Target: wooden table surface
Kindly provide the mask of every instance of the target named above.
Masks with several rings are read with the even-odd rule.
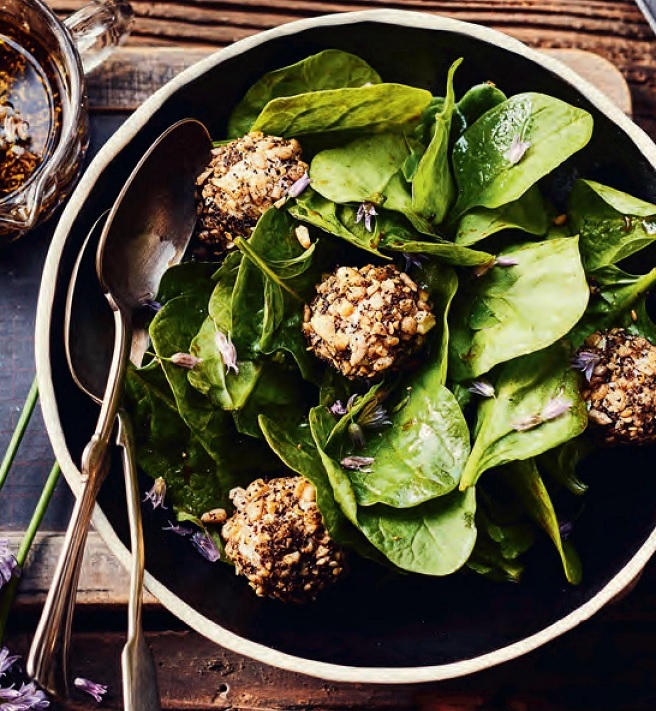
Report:
[[[159,667],[165,709],[416,709],[438,711],[647,711],[656,710],[656,564],[649,565],[636,590],[566,636],[515,662],[466,678],[443,683],[400,687],[336,684],[277,670],[221,649],[190,630],[147,597],[145,624]],[[153,89],[209,51],[256,32],[291,20],[331,12],[387,6],[433,12],[498,28],[538,48],[568,50],[559,55],[597,83],[627,112],[632,108],[635,120],[656,140],[656,67],[654,35],[631,0],[394,0],[387,2],[316,2],[312,0],[215,0],[133,2],[138,18],[126,48],[113,57],[108,67],[92,76],[89,86],[92,109],[92,154]],[[52,224],[0,254],[0,447],[6,445],[33,374],[32,333],[40,272],[52,228]],[[81,582],[74,638],[74,673],[111,685],[103,708],[121,709],[119,656],[124,640],[127,576],[96,535],[92,533]],[[62,482],[44,524],[44,532],[37,540],[13,615],[7,643],[21,653],[27,650],[45,594],[71,504],[71,495]],[[53,458],[38,413],[32,424],[11,479],[0,497],[0,530],[16,544]],[[86,0],[50,0],[61,16],[85,4]],[[79,695],[63,708],[83,710],[96,706]],[[588,50],[614,63],[617,71],[597,57],[583,56],[569,50]]]

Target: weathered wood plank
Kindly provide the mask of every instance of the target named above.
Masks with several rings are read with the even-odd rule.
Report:
[[[126,605],[128,600],[128,574],[118,561],[111,553],[97,533],[91,531],[87,542],[78,590],[77,601],[79,605]],[[24,575],[22,577],[16,602],[17,610],[39,607],[44,603],[64,539],[64,533],[40,532],[37,536],[29,555]],[[20,532],[0,532],[0,539],[9,539],[10,550],[17,550],[21,537]],[[147,592],[143,602],[148,605],[158,604],[154,597]]]
[[[180,72],[210,54],[213,49],[169,47],[162,48],[122,47],[99,69],[89,77],[88,89],[91,106],[97,111],[120,111],[133,110],[155,91]],[[631,96],[627,85],[622,75],[616,67],[600,56],[572,49],[544,50],[548,55],[555,56],[603,91],[628,114],[631,110]]]
[[[194,47],[208,45],[216,48],[253,33],[288,21],[325,13],[383,7],[393,7],[439,13],[462,20],[480,23],[508,33],[532,46],[542,48],[578,48],[601,55],[616,65],[629,83],[634,102],[634,117],[639,124],[656,138],[656,65],[653,61],[655,47],[654,36],[633,0],[476,0],[334,0],[318,2],[314,0],[207,0],[149,2],[136,0],[134,4],[137,18],[129,45],[160,45]],[[84,5],[87,0],[52,0],[51,4],[62,16]]]

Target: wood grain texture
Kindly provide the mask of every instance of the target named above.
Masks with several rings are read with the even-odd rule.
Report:
[[[133,2],[137,18],[132,35],[128,40],[129,45],[170,45],[190,47],[206,46],[221,47],[241,38],[288,21],[333,12],[389,7],[437,13],[501,30],[536,48],[577,48],[597,53],[616,65],[628,81],[633,98],[635,120],[656,139],[656,71],[654,35],[633,0],[368,0],[320,2],[313,0],[203,0],[156,2],[137,0]],[[87,0],[51,0],[50,4],[63,16],[85,4]]]

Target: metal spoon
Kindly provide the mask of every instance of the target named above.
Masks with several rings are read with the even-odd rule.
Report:
[[[114,324],[111,310],[99,286],[94,270],[95,254],[100,233],[97,229],[91,232],[85,242],[74,267],[67,297],[65,317],[65,349],[71,375],[79,388],[97,403],[101,403],[111,365],[111,360]],[[124,471],[132,556],[130,594],[128,610],[128,634],[122,657],[122,669],[124,709],[143,711],[157,710],[161,708],[154,660],[144,637],[141,619],[145,557],[135,451],[129,419],[120,409],[117,418],[117,433],[116,442],[121,448]],[[105,215],[96,224],[102,227]],[[104,343],[105,347],[98,349]]]
[[[27,672],[47,691],[64,698],[68,696],[68,657],[73,603],[84,545],[97,493],[107,471],[107,451],[120,402],[131,339],[133,313],[156,296],[161,277],[168,267],[178,262],[186,249],[196,221],[195,180],[208,161],[211,142],[206,128],[198,121],[187,119],[172,126],[155,141],[135,168],[118,197],[103,228],[97,251],[97,274],[113,312],[115,338],[109,374],[95,431],[82,456],[82,487],[74,509],[58,564],[27,661]],[[134,706],[135,711],[143,711],[144,707]],[[125,444],[126,431],[123,426],[122,435]]]

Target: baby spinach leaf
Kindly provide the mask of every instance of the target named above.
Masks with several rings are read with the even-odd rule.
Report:
[[[593,451],[594,446],[590,438],[585,433],[541,454],[536,460],[539,471],[555,483],[564,487],[573,494],[579,496],[585,494],[589,486],[579,478],[576,471],[579,463]]]
[[[403,135],[389,133],[358,138],[343,146],[322,151],[316,155],[311,164],[310,175],[314,190],[327,199],[339,204],[368,202],[405,215],[417,229],[427,234],[433,234],[434,230],[430,222],[414,212],[411,193],[402,174],[402,168],[409,153],[408,141]]]
[[[246,241],[238,240],[237,244],[243,255],[232,293],[232,338],[239,355],[245,359],[255,359],[262,353],[271,354],[282,348],[295,358],[304,376],[312,379],[316,366],[313,356],[309,353],[301,330],[298,326],[304,299],[312,290],[316,275],[311,271],[313,248],[305,251],[294,234],[295,223],[286,212],[271,207],[260,219],[250,239]]]
[[[163,274],[158,290],[157,299],[160,303],[164,304],[174,298],[181,296],[191,296],[200,291],[210,288],[216,268],[216,263],[195,261],[193,262],[184,262],[171,267]]]
[[[360,87],[366,84],[377,84],[381,82],[380,76],[362,59],[352,54],[334,49],[329,49],[308,57],[294,64],[267,73],[253,85],[233,111],[228,123],[227,133],[230,138],[237,138],[248,132],[262,110],[271,99],[302,94],[309,92],[348,87]]]
[[[460,488],[465,488],[474,484],[485,471],[511,461],[529,459],[579,435],[587,426],[587,410],[579,391],[579,377],[570,366],[567,350],[560,344],[556,344],[547,349],[518,358],[506,363],[497,370],[493,383],[496,393],[495,397],[482,400],[479,406],[472,450],[461,478]],[[550,419],[543,419],[541,414],[548,412],[554,400],[571,401],[571,407],[561,414]]]
[[[565,335],[581,318],[588,302],[589,291],[579,256],[576,238],[562,238],[513,247],[502,252],[499,256],[518,262],[513,266],[496,266],[480,277],[472,277],[469,287],[456,296],[451,320],[452,326],[450,374],[455,380],[467,380],[487,372],[495,365],[544,348]]]
[[[638,311],[638,307],[648,292],[656,283],[656,268],[643,275],[630,275],[612,264],[592,271],[588,275],[591,287],[590,302],[582,319],[572,330],[567,338],[576,347],[581,346],[587,336],[595,331],[620,326],[629,326],[632,322],[631,310]]]
[[[486,82],[471,87],[456,104],[453,121],[458,137],[482,115],[507,99],[506,95],[492,83]]]
[[[463,216],[458,225],[455,242],[463,246],[472,245],[498,232],[508,229],[518,229],[533,235],[545,236],[550,226],[550,219],[543,199],[537,186],[533,186],[517,200],[497,208],[474,208]]]
[[[309,134],[322,133],[365,131],[369,133],[394,131],[401,132],[418,121],[422,112],[431,99],[431,93],[425,90],[400,84],[383,83],[357,88],[346,88],[320,91],[273,99],[269,101],[257,118],[251,130],[284,137],[298,137]]]
[[[334,493],[335,499],[346,516],[387,559],[401,569],[431,575],[446,575],[462,567],[471,553],[476,537],[476,529],[474,521],[476,502],[474,491],[468,491],[463,494],[455,491],[445,496],[409,509],[395,509],[382,505],[359,507],[349,478],[343,468],[325,452],[324,448],[334,427],[331,422],[332,417],[326,407],[318,406],[311,410],[309,419],[312,435]]]
[[[569,200],[568,215],[573,232],[579,234],[581,255],[586,269],[594,269],[616,263],[637,252],[656,241],[656,206],[633,197],[627,194],[593,181],[579,180],[574,185]]]
[[[377,231],[371,232],[367,231],[364,222],[357,223],[356,208],[349,205],[338,205],[334,202],[325,198],[318,193],[308,188],[288,208],[288,212],[296,219],[319,228],[379,257],[390,259],[378,251],[377,247],[379,236]]]
[[[441,382],[442,376],[440,367],[429,367],[417,378],[413,378],[405,391],[401,389],[402,405],[398,411],[392,405],[388,414],[392,425],[367,435],[365,447],[361,450],[351,452],[353,446],[347,441],[343,441],[338,460],[350,453],[376,459],[367,472],[357,471],[349,472],[359,505],[366,506],[381,503],[397,508],[407,508],[444,495],[456,488],[469,454],[469,430],[454,396]]]
[[[516,200],[538,181],[587,144],[591,136],[593,120],[589,113],[555,98],[537,93],[524,93],[512,97],[483,114],[457,141],[453,150],[453,165],[458,191],[458,198],[452,212],[452,220],[456,220],[473,207],[495,208]],[[513,156],[510,148],[519,141],[529,144],[522,156]]]
[[[448,73],[445,98],[441,110],[435,115],[431,139],[425,152],[421,158],[412,179],[412,209],[430,221],[438,224],[442,222],[455,196],[455,187],[449,163],[449,139],[452,115],[455,107],[455,98],[453,84],[454,73],[462,62],[462,58],[455,61],[451,66]]]
[[[470,556],[476,540],[475,512],[476,503],[474,490],[468,490],[464,492],[454,491],[447,495],[410,509],[395,509],[381,505],[360,509],[358,519],[362,531],[369,541],[400,569],[427,575],[442,576],[450,574],[462,567]]]
[[[403,252],[411,254],[423,254],[434,258],[446,264],[450,264],[454,266],[478,266],[487,264],[493,260],[494,255],[462,246],[436,236],[426,238],[419,234],[399,215],[382,211],[376,219],[375,232],[379,249],[394,252]]]
[[[562,540],[557,516],[549,493],[538,471],[534,460],[530,459],[525,461],[509,463],[502,471],[502,475],[505,482],[515,493],[532,519],[545,531],[556,547],[562,562],[564,572],[568,582],[576,585],[581,582],[582,575],[581,562],[571,542]]]

